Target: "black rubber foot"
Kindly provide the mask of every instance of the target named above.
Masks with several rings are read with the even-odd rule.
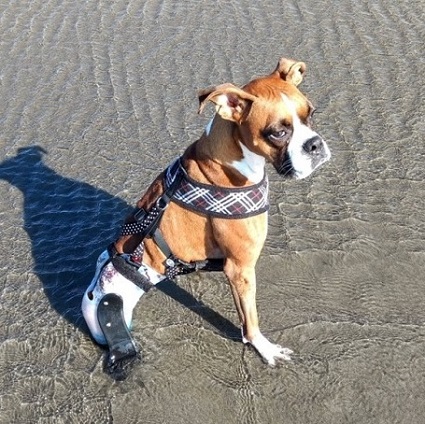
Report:
[[[119,295],[111,293],[104,296],[101,300],[98,307],[97,314],[100,326],[104,334],[108,344],[109,352],[105,366],[105,370],[114,379],[120,381],[126,379],[133,365],[141,359],[140,354],[131,335],[125,322],[123,311],[123,300]]]

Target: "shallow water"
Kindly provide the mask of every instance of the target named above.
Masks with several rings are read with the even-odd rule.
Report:
[[[423,279],[425,272],[424,62],[424,1],[316,1],[262,2],[126,1],[0,1],[0,185],[1,247],[0,270],[0,423],[358,423],[422,423],[425,412],[425,317]],[[309,179],[297,182],[283,181],[269,168],[271,207],[269,236],[258,267],[258,305],[263,333],[296,352],[294,361],[274,370],[265,366],[253,350],[243,347],[238,338],[237,319],[227,285],[220,274],[190,275],[145,297],[135,311],[134,336],[142,348],[143,362],[124,383],[115,383],[102,371],[103,351],[88,337],[79,309],[81,297],[90,280],[97,255],[115,236],[122,218],[158,172],[200,134],[212,111],[197,117],[196,89],[224,82],[244,83],[252,77],[272,71],[281,55],[307,61],[308,72],[302,88],[317,107],[316,126],[332,148],[333,159]]]

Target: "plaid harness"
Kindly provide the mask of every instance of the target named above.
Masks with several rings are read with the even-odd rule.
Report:
[[[165,171],[165,186],[169,188],[178,177],[180,179],[180,183],[174,192],[171,200],[177,203],[183,207],[202,214],[223,218],[232,219],[238,219],[257,215],[267,211],[269,209],[268,194],[268,180],[266,174],[260,183],[248,187],[236,188],[232,188],[220,187],[201,183],[194,180],[187,174],[181,163],[180,158],[177,158]]]
[[[181,163],[181,159],[177,158],[165,171],[164,182],[165,188],[164,192],[157,200],[150,210],[139,209],[134,212],[134,222],[124,224],[121,231],[122,236],[138,234],[142,236],[142,241],[131,255],[118,254],[113,248],[110,253],[112,262],[119,272],[135,284],[147,291],[150,282],[139,275],[142,266],[143,268],[144,238],[152,237],[166,258],[164,262],[167,278],[173,278],[180,274],[185,274],[199,270],[210,271],[216,271],[223,270],[224,259],[209,259],[187,263],[181,260],[174,255],[159,230],[159,225],[162,215],[171,200],[184,207],[201,214],[230,219],[240,219],[264,213],[269,209],[268,194],[268,180],[266,174],[260,183],[248,187],[238,188],[230,188],[214,186],[200,183],[190,178]]]

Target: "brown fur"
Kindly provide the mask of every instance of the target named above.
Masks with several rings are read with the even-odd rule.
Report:
[[[229,164],[233,161],[240,161],[243,156],[239,141],[243,142],[250,150],[263,156],[268,161],[275,164],[282,159],[285,147],[277,149],[264,140],[263,131],[269,126],[279,122],[283,119],[291,121],[291,115],[285,108],[281,94],[288,96],[296,105],[297,115],[306,123],[312,107],[304,95],[296,87],[301,81],[306,66],[302,63],[282,58],[275,70],[271,75],[254,80],[241,89],[230,84],[226,84],[204,90],[199,93],[200,112],[209,101],[216,105],[217,112],[209,136],[205,133],[196,142],[189,146],[183,155],[183,164],[190,176],[199,182],[227,187],[240,187],[252,185],[245,177]],[[160,229],[175,256],[187,262],[212,258],[225,258],[225,273],[228,279],[245,338],[250,342],[259,331],[255,298],[256,288],[255,266],[267,235],[267,213],[244,219],[224,219],[196,214],[172,202],[165,211],[160,225]],[[144,262],[151,266],[159,272],[164,273],[164,256],[152,240],[145,240]],[[149,208],[163,190],[161,173],[136,205],[139,207]],[[141,241],[139,235],[120,237],[115,244],[118,252],[131,253]],[[131,215],[126,222],[134,221]]]

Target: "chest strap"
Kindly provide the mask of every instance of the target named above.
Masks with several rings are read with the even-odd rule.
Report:
[[[200,261],[186,262],[178,258],[174,255],[163,237],[159,228],[157,228],[152,236],[159,248],[166,257],[164,264],[165,266],[167,278],[173,279],[178,275],[183,275],[198,271],[223,271],[224,267],[224,259],[208,259]]]
[[[177,178],[179,182],[175,187],[172,197],[172,201],[187,209],[194,211],[200,214],[226,219],[240,219],[250,217],[264,213],[269,209],[268,192],[268,181],[266,173],[260,182],[251,186],[237,187],[223,187],[202,183],[191,178],[183,167],[180,159],[176,159],[165,171],[165,186],[173,186]]]

